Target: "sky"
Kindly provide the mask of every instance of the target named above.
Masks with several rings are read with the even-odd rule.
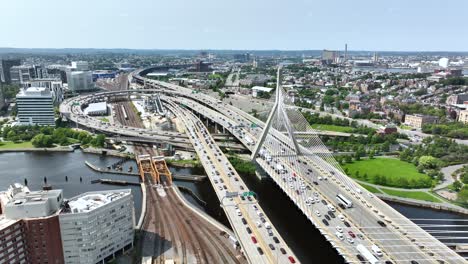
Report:
[[[121,48],[144,49],[199,49],[302,50],[343,49],[346,42],[349,50],[409,51],[468,51],[468,20],[465,15],[468,8],[467,0],[264,0],[0,0],[0,47],[31,48]]]

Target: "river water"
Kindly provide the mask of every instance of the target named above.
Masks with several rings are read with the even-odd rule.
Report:
[[[70,198],[83,192],[90,191],[124,188],[131,188],[134,197],[136,217],[137,221],[141,211],[141,204],[142,196],[139,186],[115,186],[99,184],[91,184],[91,180],[104,178],[138,182],[138,178],[134,176],[124,176],[94,172],[84,164],[86,160],[99,167],[106,167],[120,160],[119,158],[84,153],[79,151],[68,153],[0,153],[0,190],[4,190],[11,184],[16,182],[23,183],[26,178],[31,190],[37,190],[42,187],[44,177],[47,177],[47,182],[55,189],[63,189],[65,198]],[[303,263],[343,263],[342,259],[324,238],[303,215],[297,208],[276,185],[273,181],[267,179],[261,181],[256,178],[241,176],[248,186],[259,195],[259,201],[271,220],[288,244]],[[229,225],[213,189],[209,181],[195,183],[176,181],[175,184],[187,187],[207,203],[206,207],[200,206],[189,194],[183,194],[188,200],[225,225]],[[462,219],[466,216],[391,203],[389,204],[408,218],[416,218],[447,219],[443,224],[462,224],[455,219]],[[204,169],[180,168],[170,168],[174,174],[187,175],[191,174],[198,175],[204,174]],[[131,166],[136,169],[134,160],[124,163],[124,172]],[[64,179],[68,175],[68,182]],[[434,221],[430,223],[442,224]]]

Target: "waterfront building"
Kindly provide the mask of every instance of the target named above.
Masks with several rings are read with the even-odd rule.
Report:
[[[66,203],[64,208],[59,216],[61,230],[60,231],[63,248],[65,263],[76,264],[103,263],[115,257],[115,254],[122,252],[133,247],[134,225],[133,197],[129,188],[125,190],[119,190],[88,192],[72,198]]]
[[[55,125],[54,104],[53,106],[54,99],[52,94],[49,89],[40,87],[29,87],[31,88],[23,89],[16,95],[17,115],[18,120],[21,125]]]
[[[415,115],[406,115],[404,124],[405,124],[414,128],[421,128],[426,124],[437,123],[438,121],[438,117],[427,115],[417,114],[413,114]]]
[[[24,234],[23,229],[23,222],[19,220],[14,220],[5,218],[4,216],[0,215],[0,263],[17,264],[24,264],[29,263],[27,260],[26,246]]]
[[[64,264],[62,246],[60,236],[59,213],[63,205],[63,197],[62,190],[51,190],[47,191],[19,192],[15,194],[5,207],[4,216],[8,219],[17,220],[22,222],[23,227],[21,231],[23,234],[26,247],[26,251],[27,263],[36,264],[48,263],[55,264]]]

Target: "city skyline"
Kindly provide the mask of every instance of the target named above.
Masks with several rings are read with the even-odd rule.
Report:
[[[245,1],[220,4],[212,0],[199,1],[195,3],[176,0],[169,3],[156,3],[146,0],[140,1],[137,5],[145,8],[135,8],[135,3],[125,0],[117,1],[100,1],[96,3],[85,1],[79,5],[52,0],[45,3],[37,3],[33,1],[3,2],[2,7],[6,10],[0,18],[0,24],[5,25],[0,43],[0,47],[27,48],[74,48],[173,49],[192,50],[203,49],[226,50],[300,50],[343,49],[344,43],[348,43],[349,50],[388,51],[466,51],[465,44],[468,40],[468,36],[461,34],[463,24],[463,11],[468,7],[468,3],[458,0],[450,1],[449,5],[441,5],[435,1],[417,1],[408,3],[400,0],[376,5],[371,1],[367,0],[352,3],[335,1],[296,1],[286,6],[279,1],[257,1],[253,3]],[[138,34],[138,38],[131,37]]]

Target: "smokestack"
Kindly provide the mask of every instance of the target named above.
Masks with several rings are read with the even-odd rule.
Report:
[[[345,63],[347,60],[347,42],[345,45],[344,58]]]

